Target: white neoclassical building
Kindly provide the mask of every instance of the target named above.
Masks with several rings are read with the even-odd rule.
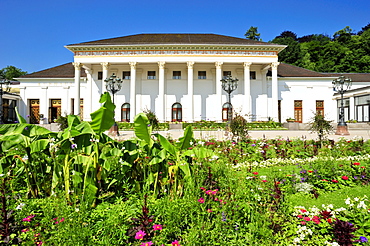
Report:
[[[207,120],[220,122],[226,119],[228,104],[227,94],[222,88],[220,80],[229,75],[238,79],[238,87],[231,95],[231,104],[234,111],[252,121],[270,119],[283,122],[287,118],[294,118],[299,122],[306,122],[318,111],[324,114],[330,119],[337,120],[337,96],[333,90],[332,81],[340,75],[315,72],[278,62],[278,54],[287,46],[214,34],[141,34],[69,45],[65,47],[74,53],[74,62],[26,75],[18,79],[21,99],[19,105],[20,113],[32,123],[48,123],[56,119],[59,115],[78,114],[85,120],[90,120],[90,113],[98,109],[100,95],[106,91],[104,80],[114,74],[123,80],[122,88],[115,96],[116,111],[115,116],[117,121],[132,121],[137,113],[149,110],[154,111],[160,121],[185,121],[189,122]],[[356,75],[358,79],[353,80],[353,89],[362,88],[369,84],[370,79],[369,75],[362,76]],[[347,117],[355,118],[354,111],[348,110]]]

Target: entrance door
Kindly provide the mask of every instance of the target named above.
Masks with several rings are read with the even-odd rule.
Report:
[[[302,117],[303,119],[302,115],[303,113],[302,104],[302,100],[295,100],[294,103],[294,117],[296,122],[302,123]]]
[[[29,107],[30,116],[29,114],[30,119],[30,123],[33,124],[39,124],[40,120],[40,104],[39,99],[33,99],[29,100],[30,104],[29,102],[30,108]]]
[[[50,104],[51,106],[49,112],[49,123],[52,123],[56,121],[61,115],[61,99],[51,99],[51,103]]]

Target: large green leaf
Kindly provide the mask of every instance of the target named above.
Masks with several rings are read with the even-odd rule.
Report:
[[[17,118],[19,123],[27,123],[27,121],[19,114],[18,109],[19,108],[15,107],[15,110]]]
[[[168,141],[168,139],[159,134],[154,134],[160,142],[161,146],[169,153],[173,156],[176,156],[176,150],[174,146]]]
[[[179,148],[182,150],[187,149],[192,146],[191,145],[190,143],[193,139],[193,133],[192,128],[193,127],[189,126],[185,129],[184,134],[184,136],[180,138],[179,139]]]
[[[39,140],[33,141],[30,145],[31,153],[41,152],[45,150],[48,147],[49,141],[48,139],[41,139]]]
[[[137,137],[142,140],[143,140],[147,143],[150,148],[152,147],[154,142],[152,138],[151,139],[152,126],[150,126],[150,123],[147,117],[144,113],[140,113],[136,115],[134,121],[134,130],[136,137]]]
[[[111,101],[111,99],[109,93],[105,92],[101,97],[101,98],[99,102],[103,104],[100,109],[90,114],[92,121],[90,122],[91,128],[96,134],[100,134],[110,129],[113,125],[115,121],[114,120],[114,112],[115,106]]]

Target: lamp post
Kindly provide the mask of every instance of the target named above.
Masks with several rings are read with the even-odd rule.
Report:
[[[0,80],[0,124],[4,124],[3,119],[4,114],[3,113],[3,85],[4,85],[8,86],[10,83],[10,81],[4,78]]]
[[[121,90],[122,86],[122,80],[119,78],[113,73],[110,77],[104,80],[106,83],[106,90],[112,94],[113,101],[112,99],[114,106],[114,97],[117,92]],[[119,133],[118,126],[115,120],[115,112],[113,112],[114,124],[110,131],[112,133],[117,135],[115,136],[119,136]]]
[[[228,75],[227,77],[221,80],[220,80],[222,84],[222,88],[228,95],[228,101],[229,107],[227,113],[228,125],[229,127],[231,122],[232,116],[232,110],[231,97],[231,93],[235,90],[237,89],[238,83],[237,85],[238,80],[237,78],[233,79],[231,75]]]
[[[342,74],[339,78],[333,80],[332,83],[335,90],[337,92],[341,95],[341,104],[339,116],[339,121],[337,126],[336,135],[349,135],[348,129],[344,117],[344,104],[343,95],[346,91],[350,89],[352,82],[353,81],[349,78],[345,78]]]

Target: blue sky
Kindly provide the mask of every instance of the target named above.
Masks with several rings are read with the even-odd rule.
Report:
[[[244,34],[252,25],[257,27],[263,41],[270,41],[282,32],[287,30],[295,32],[299,37],[311,34],[327,34],[331,36],[337,31],[349,26],[356,32],[369,23],[370,0],[266,0],[262,1],[254,0],[171,0],[139,0],[135,1],[125,0],[22,0],[0,0],[0,34],[0,69],[12,65],[30,73],[38,71],[73,61],[73,54],[63,46],[70,44],[129,35],[144,33],[212,33],[244,38]]]

